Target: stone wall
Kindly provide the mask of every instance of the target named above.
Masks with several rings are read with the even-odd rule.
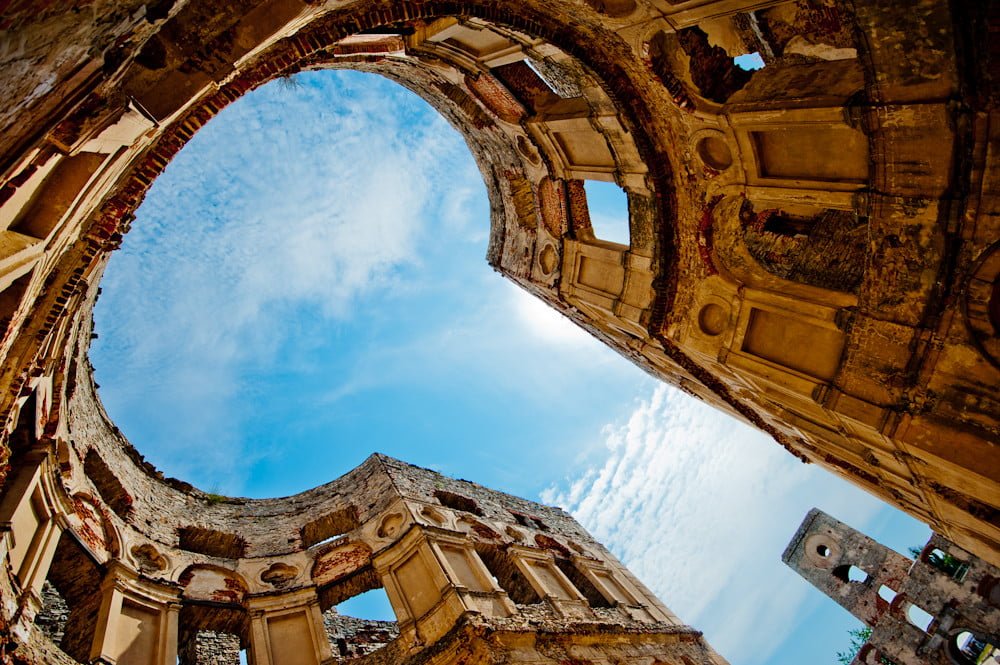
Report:
[[[182,640],[178,655],[178,665],[240,665],[240,639],[238,635],[208,631],[197,631],[186,640]]]
[[[334,658],[337,662],[347,661],[357,657],[365,656],[383,648],[398,637],[399,631],[397,622],[361,619],[353,617],[340,615],[334,607],[323,614],[324,628],[333,648]]]

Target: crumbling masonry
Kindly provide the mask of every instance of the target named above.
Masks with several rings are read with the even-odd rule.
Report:
[[[817,509],[812,509],[789,544],[782,558],[786,564],[872,629],[870,637],[858,652],[852,665],[994,665],[1000,661],[1000,570],[935,534],[913,559],[901,555]]]
[[[771,434],[791,454],[838,474],[925,522],[962,551],[1000,566],[1000,172],[996,86],[1000,3],[967,0],[77,0],[0,0],[0,445],[0,499],[5,507],[0,614],[0,655],[24,662],[98,658],[167,663],[175,649],[195,660],[200,648],[230,652],[235,634],[265,664],[271,630],[305,645],[309,660],[347,657],[325,640],[321,610],[371,585],[385,584],[400,620],[400,636],[379,652],[441,662],[458,655],[437,643],[544,656],[557,662],[586,662],[609,650],[626,662],[702,662],[716,658],[568,521],[542,530],[548,512],[528,507],[511,537],[505,512],[474,518],[499,540],[465,532],[458,515],[476,515],[457,488],[444,498],[335,480],[339,498],[325,505],[323,487],[296,499],[302,503],[216,501],[151,469],[109,422],[94,392],[87,352],[100,276],[151,183],[186,142],[220,110],[260,84],[307,69],[352,68],[388,76],[422,96],[462,132],[482,172],[492,205],[487,263],[652,374]],[[630,242],[619,245],[594,236],[583,182],[613,180],[628,193]],[[362,498],[421,502],[446,520],[435,526],[403,507],[397,535],[377,535],[387,507]],[[312,569],[330,534],[349,534],[333,570],[355,570],[348,580]],[[42,627],[63,630],[60,652],[32,618],[56,594],[71,608],[64,627],[44,612]],[[623,585],[603,588],[576,561],[595,561]],[[733,56],[758,52],[766,66],[752,73],[735,66]],[[395,463],[375,459],[347,478],[363,478]],[[423,591],[393,576],[405,569],[431,585]]]

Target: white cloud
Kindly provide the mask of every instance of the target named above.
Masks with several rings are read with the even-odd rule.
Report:
[[[513,310],[517,320],[528,333],[547,343],[592,348],[599,346],[600,342],[560,313],[536,297],[519,288],[512,286],[509,290],[511,301],[505,305]]]
[[[107,407],[115,419],[141,423],[159,440],[137,442],[178,475],[197,474],[209,463],[228,487],[251,463],[234,406],[249,388],[243,378],[252,368],[277,362],[283,344],[310,344],[304,329],[331,328],[352,315],[360,298],[393,285],[401,268],[418,265],[421,243],[432,241],[432,227],[461,229],[469,214],[471,192],[484,186],[462,139],[437,113],[400,87],[367,74],[325,72],[302,77],[303,84],[290,89],[272,83],[236,102],[197,134],[154,184],[121,251],[112,257],[95,317],[101,338],[91,351]],[[454,188],[435,189],[444,171]]]
[[[565,506],[683,619],[704,632],[714,647],[734,665],[764,664],[802,617],[804,604],[818,602],[821,598],[780,562],[781,552],[810,507],[817,506],[862,529],[884,505],[818,468],[804,466],[767,437],[672,388],[660,385],[638,405],[626,422],[605,428],[607,453],[604,462],[583,470],[543,493],[543,501]]]

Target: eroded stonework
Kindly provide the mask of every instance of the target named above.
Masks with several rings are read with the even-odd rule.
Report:
[[[786,564],[872,629],[867,641],[860,649],[851,665],[992,665],[1000,660],[1000,570],[934,533],[913,560],[890,549],[817,509],[812,509],[789,544],[782,558]]]
[[[33,448],[0,506],[0,516],[12,525],[4,542],[7,565],[0,580],[19,606],[10,608],[10,652],[18,662],[48,662],[46,653],[60,651],[62,661],[172,665],[238,664],[242,648],[253,665],[300,665],[349,661],[361,663],[561,662],[588,663],[614,657],[623,663],[674,662],[725,665],[695,630],[682,624],[646,587],[566,513],[377,455],[344,477],[310,491],[282,499],[226,499],[166,483],[133,465],[136,474],[119,479],[124,489],[138,497],[125,518],[110,510],[81,514],[73,498],[86,494],[100,507],[100,493],[83,473],[66,475],[58,486],[54,457],[41,444]],[[376,587],[384,588],[398,621],[366,621],[338,615],[332,606]]]
[[[1,618],[19,653],[45,648],[30,628],[45,578],[55,576],[80,608],[67,625],[94,625],[115,613],[95,600],[149,578],[169,580],[121,605],[135,623],[145,602],[168,608],[158,619],[222,633],[246,632],[246,613],[279,611],[259,600],[264,589],[282,596],[312,574],[324,608],[375,584],[388,568],[343,578],[339,575],[378,553],[368,541],[349,543],[320,562],[280,558],[320,548],[326,533],[349,533],[388,507],[357,502],[358,491],[391,503],[384,476],[352,477],[302,495],[297,511],[273,502],[210,501],[183,482],[161,478],[110,424],[94,392],[87,352],[100,276],[152,181],[202,125],[250,89],[305,69],[350,68],[381,74],[419,93],[463,133],[483,175],[492,205],[487,263],[652,374],[771,434],[790,453],[831,470],[923,521],[953,544],[993,565],[1000,565],[1000,261],[997,85],[997,4],[954,1],[813,0],[72,0],[60,3],[7,2],[0,27],[0,258],[0,413],[3,417],[0,480],[9,512]],[[626,246],[594,236],[583,184],[587,179],[613,181],[628,193],[630,239]],[[507,617],[464,622],[470,654],[511,647],[504,636],[521,630]],[[67,628],[66,653],[82,661],[99,640]],[[732,58],[758,52],[766,67],[746,72]],[[689,644],[637,626],[638,641]],[[531,600],[531,585],[503,575],[512,594]],[[205,557],[199,567],[178,571],[179,551]],[[226,562],[268,559],[267,567],[239,572]],[[551,552],[550,533],[520,545]],[[506,544],[506,525],[482,523]],[[192,595],[173,616],[177,588]],[[559,650],[538,636],[537,652]],[[506,604],[474,596],[497,612]],[[601,594],[577,587],[590,604]],[[417,639],[404,629],[394,645]]]

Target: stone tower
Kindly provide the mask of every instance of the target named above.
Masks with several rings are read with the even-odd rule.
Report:
[[[1000,662],[1000,570],[934,534],[915,560],[901,555],[817,509],[812,509],[807,515],[782,556],[782,561],[872,629],[868,642],[860,651],[855,662],[876,665],[919,665],[927,663],[959,665]]]

